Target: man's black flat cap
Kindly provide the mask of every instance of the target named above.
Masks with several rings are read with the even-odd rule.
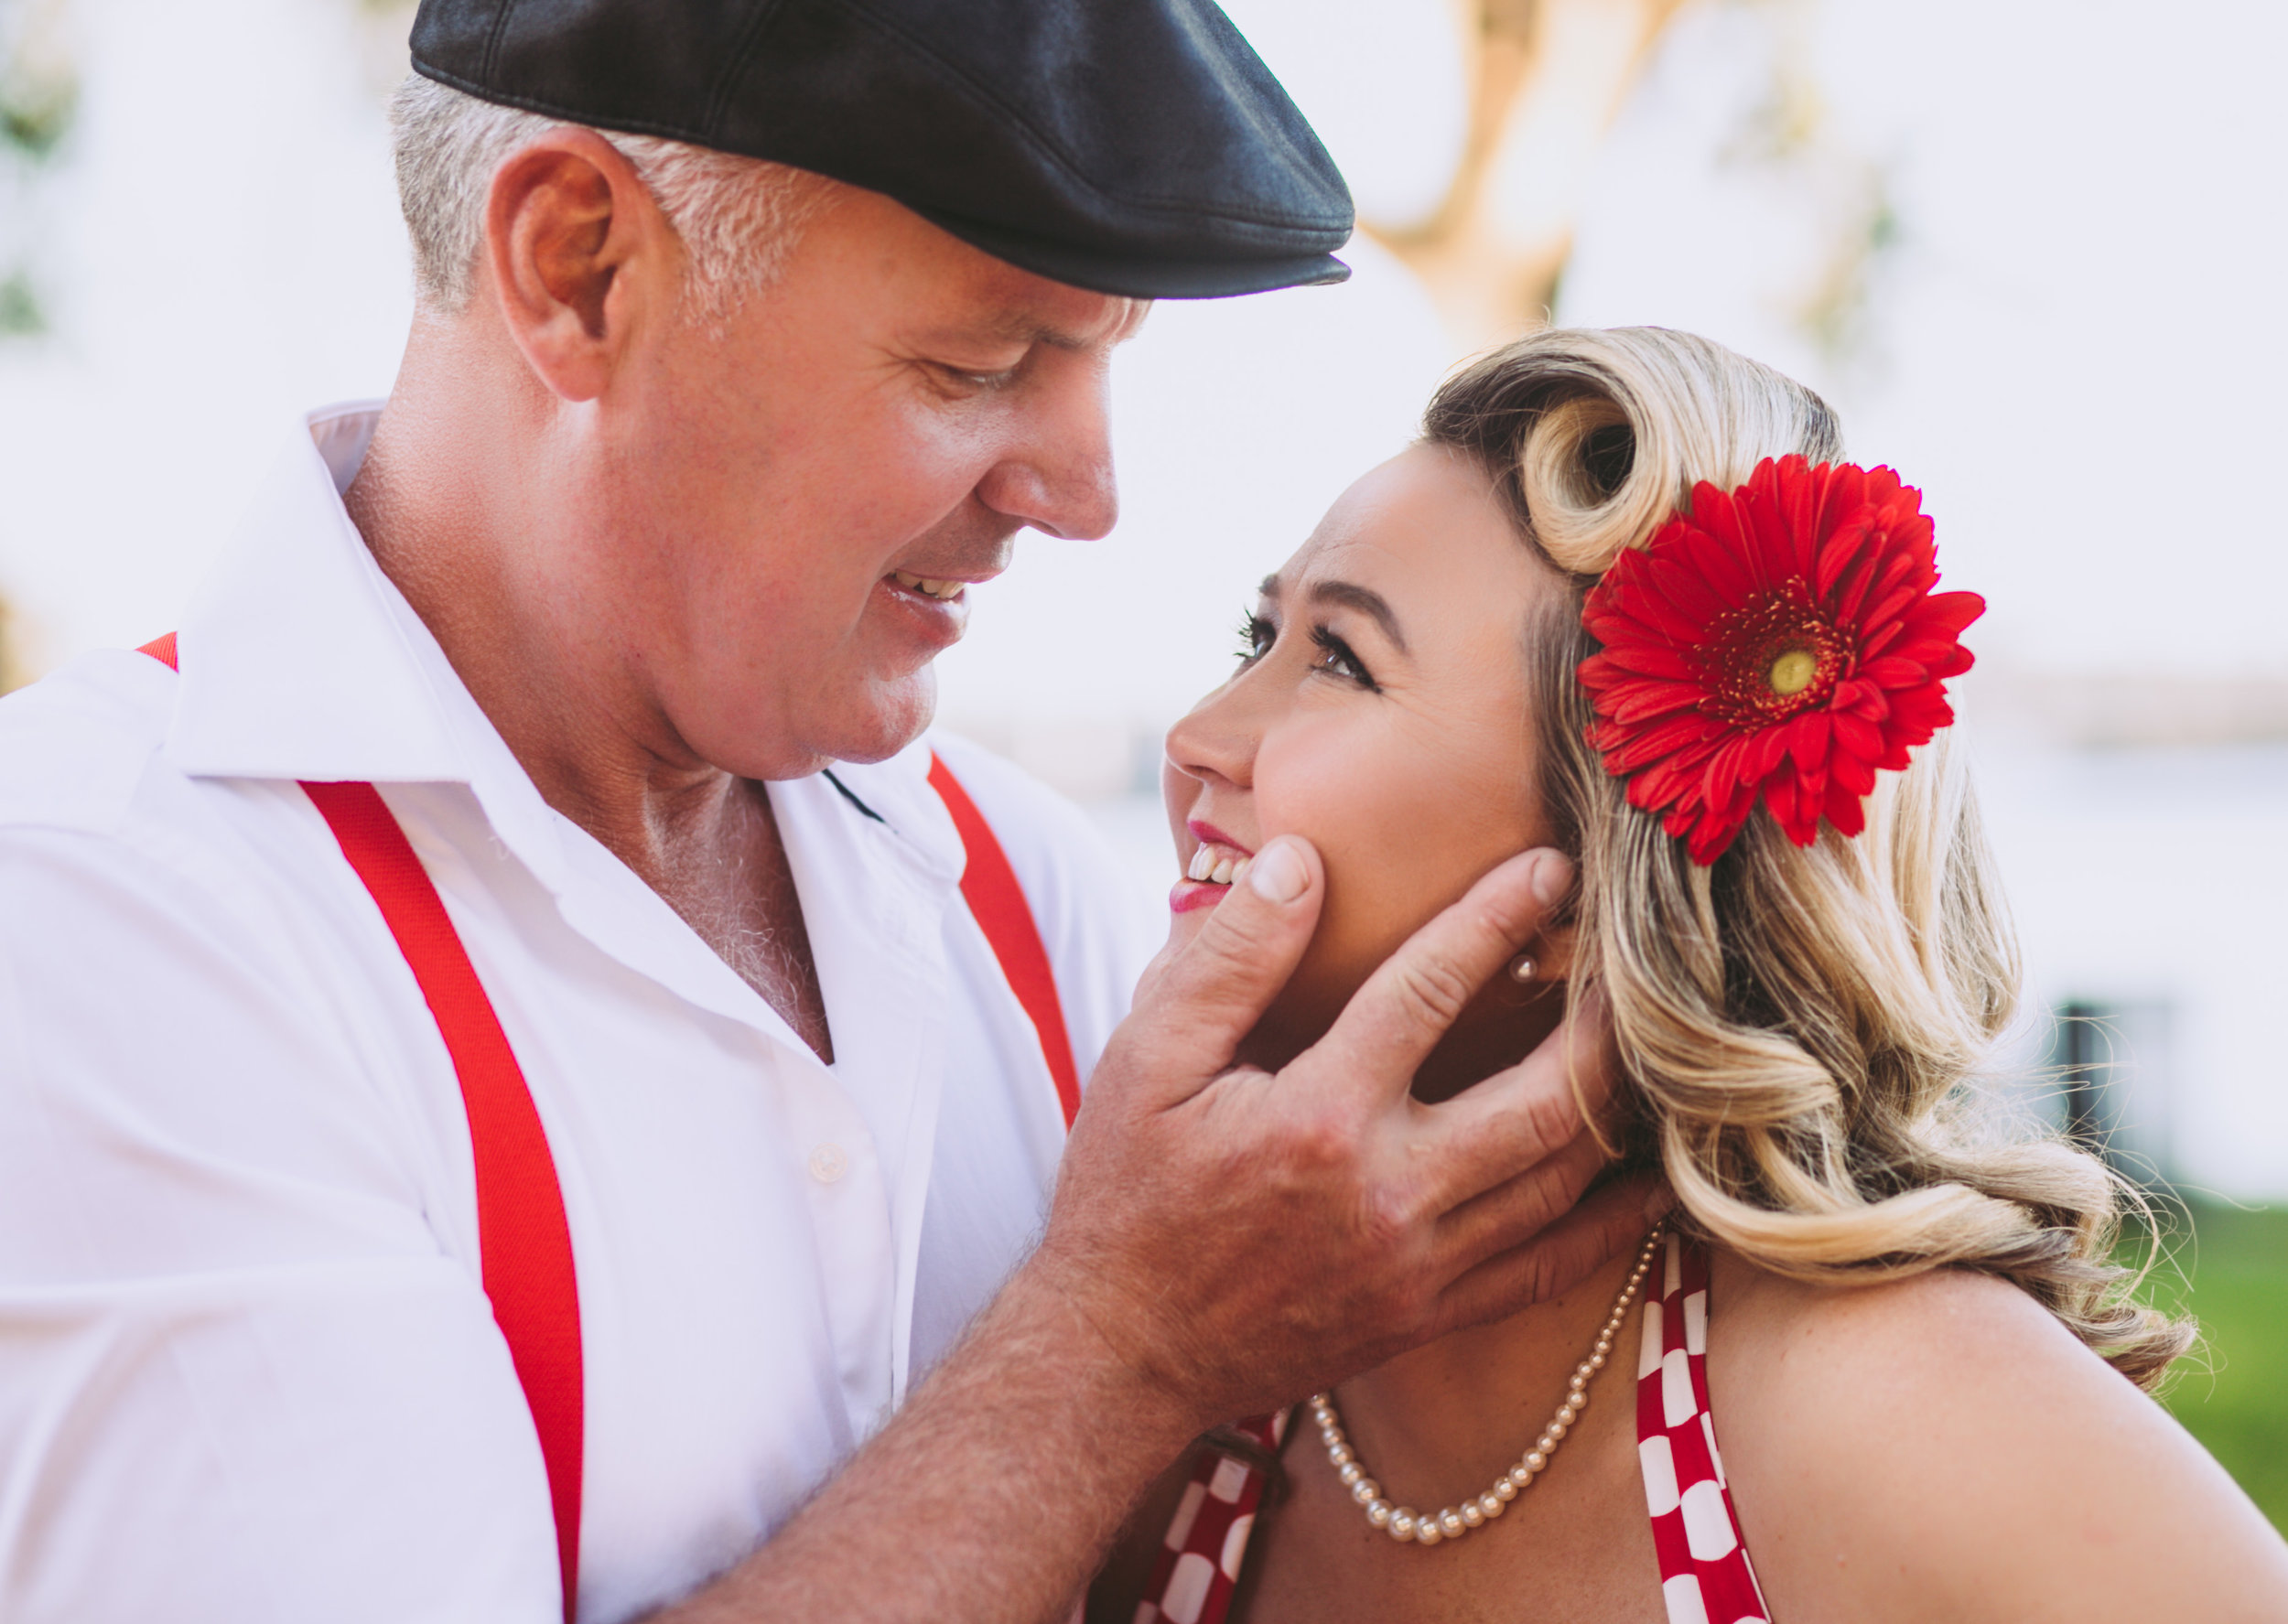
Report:
[[[658,135],[802,167],[888,195],[973,244],[1027,270],[1095,291],[1143,297],[1212,297],[1344,278],[1349,272],[1331,253],[1349,238],[1354,216],[1347,188],[1323,146],[1272,75],[1211,0],[423,0],[411,36],[413,66],[429,78],[489,101],[607,129]]]

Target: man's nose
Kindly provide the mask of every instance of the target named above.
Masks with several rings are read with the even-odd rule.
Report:
[[[1066,539],[1096,539],[1109,532],[1117,518],[1118,503],[1110,438],[1107,381],[1102,361],[1087,365],[1084,357],[1065,355],[1029,405],[1009,447],[978,483],[976,494],[990,508],[1038,531]]]

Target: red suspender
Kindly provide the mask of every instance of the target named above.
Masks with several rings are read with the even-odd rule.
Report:
[[[431,1010],[457,1072],[469,1124],[479,1219],[482,1284],[528,1402],[543,1453],[556,1522],[566,1617],[573,1619],[577,1576],[584,1452],[583,1362],[576,1273],[561,1190],[542,1124],[518,1062],[437,893],[395,819],[370,782],[304,782],[302,787],[330,827],[349,862],[377,904]],[[176,638],[170,633],[142,651],[176,667]]]
[[[347,859],[371,892],[418,983],[454,1062],[469,1124],[480,1231],[482,1281],[532,1413],[545,1465],[556,1523],[567,1619],[575,1617],[584,1463],[583,1360],[576,1272],[561,1189],[547,1141],[523,1072],[440,898],[397,822],[372,783],[304,783],[303,787],[332,829]]]
[[[1077,1070],[1049,959],[1028,901],[1000,844],[974,802],[941,758],[933,752],[928,780],[954,818],[967,856],[960,888],[1010,985],[1033,1023],[1057,1091],[1066,1126],[1070,1128],[1081,1103]]]
[[[567,1621],[575,1618],[584,1457],[583,1368],[577,1278],[561,1189],[546,1138],[519,1063],[433,884],[385,802],[370,782],[306,782],[302,785],[375,901],[422,990],[457,1070],[470,1129],[479,1215],[482,1283],[534,1416],[550,1486]],[[953,814],[968,855],[963,892],[1040,1037],[1069,1126],[1079,1103],[1076,1070],[1047,955],[1021,889],[997,838],[949,770],[933,755],[929,780]],[[176,634],[169,633],[139,651],[178,670]]]

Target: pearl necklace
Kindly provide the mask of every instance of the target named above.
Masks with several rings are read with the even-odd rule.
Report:
[[[1569,1378],[1567,1395],[1532,1448],[1484,1493],[1430,1515],[1384,1500],[1379,1484],[1368,1475],[1348,1442],[1329,1393],[1313,1394],[1308,1403],[1332,1464],[1371,1524],[1401,1543],[1413,1542],[1428,1546],[1460,1537],[1495,1518],[1544,1470],[1588,1399],[1588,1386],[1597,1372],[1607,1365],[1614,1339],[1635,1294],[1646,1277],[1664,1230],[1657,1223],[1647,1236],[1634,1266],[1597,1338],[1591,1354]]]

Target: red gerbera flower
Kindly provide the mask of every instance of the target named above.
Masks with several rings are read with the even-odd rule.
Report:
[[[1911,751],[1954,720],[1942,683],[1973,664],[1958,636],[1986,607],[1973,592],[1937,593],[1932,523],[1893,470],[1787,458],[1762,462],[1746,485],[1728,494],[1705,481],[1643,550],[1624,552],[1587,596],[1582,623],[1603,646],[1578,672],[1598,714],[1588,737],[1613,775],[1627,777],[1630,804],[1660,815],[1670,836],[1687,836],[1692,861],[1710,865],[1730,846],[1760,798],[1795,844],[1811,844],[1822,816],[1846,836],[1859,834],[1877,770],[1905,769]]]

